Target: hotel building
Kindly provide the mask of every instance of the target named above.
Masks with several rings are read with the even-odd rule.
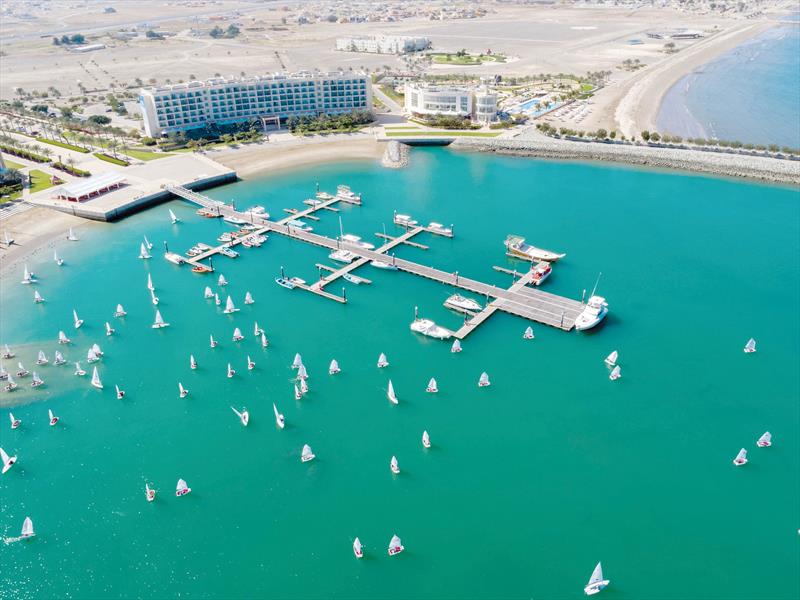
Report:
[[[173,132],[201,128],[211,124],[224,125],[255,119],[284,120],[291,116],[333,114],[372,110],[371,82],[367,74],[342,72],[322,73],[301,72],[293,74],[277,74],[244,78],[220,78],[141,89],[139,98],[146,136],[157,137]]]
[[[428,49],[431,41],[425,37],[397,36],[382,36],[363,36],[336,38],[336,50],[343,51],[399,55]]]
[[[405,112],[410,115],[438,115],[468,117],[478,122],[485,123],[494,121],[497,117],[497,95],[485,87],[474,89],[470,88],[435,86],[423,84],[407,84],[405,91]]]

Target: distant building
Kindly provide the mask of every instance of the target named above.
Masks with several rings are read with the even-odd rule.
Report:
[[[92,44],[76,46],[71,46],[67,48],[73,52],[83,53],[88,52],[104,49],[107,47],[104,44],[99,43],[95,44]]]
[[[405,111],[411,115],[437,115],[467,117],[479,122],[485,123],[494,121],[497,117],[497,95],[486,87],[473,88],[444,86],[437,86],[422,84],[407,84],[405,90]]]
[[[272,75],[243,78],[218,78],[164,86],[144,88],[140,91],[139,102],[141,107],[146,136],[156,137],[172,132],[201,128],[211,124],[228,124],[263,118],[284,120],[291,116],[349,113],[355,111],[372,111],[371,81],[365,73],[319,73],[301,72],[294,74],[277,73]]]
[[[431,44],[429,39],[425,37],[395,36],[378,35],[374,36],[344,37],[336,39],[336,50],[343,51],[401,55],[428,49]]]

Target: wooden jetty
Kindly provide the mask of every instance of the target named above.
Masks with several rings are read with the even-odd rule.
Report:
[[[458,272],[453,273],[388,255],[389,251],[401,244],[408,244],[413,237],[423,232],[446,235],[424,226],[408,227],[402,235],[392,238],[375,250],[368,250],[359,246],[289,226],[288,222],[299,219],[340,202],[361,203],[338,197],[333,197],[278,221],[272,221],[256,215],[245,215],[229,206],[178,186],[167,186],[167,191],[201,206],[215,210],[226,216],[247,219],[259,227],[253,234],[278,234],[331,250],[346,249],[359,257],[354,261],[337,269],[327,268],[330,272],[315,283],[298,285],[299,288],[339,302],[346,302],[346,298],[327,292],[324,288],[349,273],[372,261],[389,262],[398,270],[431,280],[484,297],[488,303],[481,312],[467,320],[464,326],[453,334],[462,340],[495,312],[500,311],[568,331],[574,327],[575,320],[585,307],[581,302],[529,287],[532,275],[530,271],[521,275],[507,289],[461,276]],[[238,238],[231,242],[221,245],[186,261],[190,265],[217,253],[222,246],[230,247],[242,241]]]

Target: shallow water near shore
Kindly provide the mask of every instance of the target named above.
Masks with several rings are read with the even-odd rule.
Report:
[[[47,303],[34,306],[30,286],[19,285],[20,272],[3,280],[1,334],[30,369],[40,347],[52,358],[59,328],[74,339],[64,352],[69,360],[82,359],[93,341],[103,346],[103,392],[72,375],[72,366],[40,368],[47,387],[0,395],[24,425],[13,432],[0,420],[0,445],[20,461],[0,479],[1,535],[17,536],[26,514],[34,520],[37,538],[1,547],[3,595],[12,598],[56,597],[579,598],[597,560],[612,583],[603,598],[796,598],[800,593],[800,375],[798,368],[800,321],[800,195],[796,190],[680,174],[455,152],[432,148],[412,150],[410,168],[390,171],[366,162],[334,164],[232,184],[206,193],[241,207],[262,203],[277,219],[315,193],[345,183],[363,194],[364,205],[321,214],[314,231],[334,237],[342,229],[374,242],[374,232],[394,233],[392,210],[454,226],[455,239],[418,236],[430,249],[400,248],[397,255],[502,286],[511,280],[491,266],[525,267],[505,257],[502,241],[509,232],[525,235],[532,244],[567,254],[542,289],[579,299],[602,271],[598,292],[609,298],[608,322],[590,333],[567,333],[534,323],[535,341],[521,339],[528,321],[497,313],[464,341],[462,354],[450,354],[449,343],[420,338],[408,330],[415,309],[445,326],[457,329],[462,319],[441,306],[451,289],[433,282],[366,266],[356,272],[373,284],[346,284],[347,305],[275,285],[280,270],[313,281],[327,251],[275,235],[260,249],[243,249],[239,259],[215,258],[216,275],[200,276],[162,260],[163,241],[179,252],[232,228],[195,215],[195,208],[179,200],[116,223],[88,229],[80,242],[58,245],[68,264],[30,263]],[[202,295],[221,272],[241,312],[226,316]],[[290,365],[297,351],[309,370],[310,394],[295,402]],[[168,329],[151,330],[154,311],[144,283],[151,272]],[[603,357],[619,349],[623,378],[610,383]],[[156,244],[150,261],[136,259],[143,234]],[[393,533],[401,537],[407,551],[391,558],[385,550]],[[255,320],[265,329],[271,345],[263,350],[251,332]],[[741,446],[749,450],[750,464],[738,469],[730,463]],[[229,406],[249,408],[251,424],[243,428]],[[173,492],[178,477],[186,479],[193,493],[177,499]],[[773,448],[756,449],[755,440],[767,429],[773,433]],[[286,430],[274,427],[272,402],[286,415]],[[364,543],[365,557],[357,561],[350,548],[355,535]],[[401,402],[393,407],[384,395],[390,377]],[[300,449],[310,443],[318,459],[301,465]],[[758,339],[758,353],[746,356],[741,349],[750,336]],[[159,491],[155,503],[145,502],[145,480]],[[476,379],[485,369],[493,386],[479,390]],[[73,307],[86,322],[79,331],[71,328]],[[48,407],[62,418],[57,427],[47,427]],[[438,378],[439,394],[424,393],[431,376]],[[111,317],[119,301],[129,313],[123,320]],[[334,357],[343,371],[333,378],[326,371]],[[380,351],[388,354],[388,369],[374,366]],[[425,451],[419,439],[427,429],[434,447]],[[401,475],[389,472],[391,455],[398,457]],[[121,402],[113,396],[115,382],[128,392]],[[247,337],[240,343],[230,341],[237,325]],[[117,329],[113,338],[103,335],[106,319]],[[238,371],[232,380],[224,376],[228,361]],[[189,353],[198,358],[199,370],[189,370]],[[253,293],[255,305],[243,305],[245,291]],[[168,206],[182,219],[171,226]],[[179,380],[191,393],[178,399]],[[258,366],[247,372],[247,354]],[[221,343],[210,350],[209,333]]]

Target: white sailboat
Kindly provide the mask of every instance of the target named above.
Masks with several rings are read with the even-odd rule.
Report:
[[[262,331],[261,336],[261,344],[263,348],[267,348],[268,346],[268,341],[264,333]]]
[[[224,311],[223,309],[223,313],[227,314],[231,314],[235,312],[239,311],[239,309],[235,307],[234,303],[230,295],[229,295],[226,300],[226,305]]]
[[[127,314],[122,305],[121,304],[117,304],[116,311],[115,309],[114,317],[123,317],[127,315]]]
[[[32,375],[32,378],[31,387],[39,387],[45,384],[44,383],[44,382],[36,372],[34,371]]]
[[[234,330],[232,337],[232,340],[235,342],[243,340],[244,338],[241,331],[237,326]]]
[[[744,352],[747,353],[752,353],[756,352],[756,341],[752,338],[750,338],[746,344],[744,348]]]
[[[734,466],[742,466],[748,462],[746,449],[742,448],[737,455],[733,461]]]
[[[302,380],[304,380],[308,378],[307,370],[306,369],[305,365],[302,364],[301,363],[297,369],[297,379]]]
[[[34,303],[44,303],[44,299],[37,290],[34,293]]]
[[[381,353],[379,356],[377,363],[377,367],[380,368],[384,368],[390,365],[385,354]]]
[[[156,311],[155,318],[154,322],[151,327],[157,329],[168,327],[171,324],[165,322],[158,308]]]
[[[97,343],[92,344],[92,349],[94,352],[98,357],[102,357],[103,353],[100,347]]]
[[[231,408],[238,417],[243,426],[247,426],[249,422],[249,413],[245,408],[241,412],[236,410],[232,405]]]
[[[105,322],[106,336],[111,336],[115,333],[115,329],[110,326],[109,322]]]
[[[459,339],[455,339],[451,347],[451,353],[460,353],[462,350],[461,343]]]
[[[294,394],[295,400],[301,400],[302,398],[302,394],[297,384],[295,384],[294,387]]]
[[[614,350],[608,355],[604,361],[607,366],[612,367],[616,366],[616,365],[618,358],[618,351]]]
[[[221,301],[218,293],[215,293],[214,296],[215,304],[216,306],[220,306],[221,305]]]
[[[154,306],[158,305],[160,301],[153,290],[151,290],[150,293],[151,297],[151,301]]]
[[[338,374],[341,371],[338,363],[336,359],[332,359],[332,360],[329,366],[329,374],[332,375]]]
[[[301,354],[297,353],[294,358],[293,362],[291,366],[292,369],[297,369],[303,364]]]
[[[21,531],[21,538],[30,538],[35,536],[33,524],[31,518],[26,516],[23,523]]]
[[[49,363],[49,359],[45,355],[44,351],[40,350],[39,349],[36,364],[39,365],[45,365]]]
[[[436,393],[438,392],[438,388],[437,383],[435,378],[431,378],[429,381],[428,386],[427,384],[426,392],[431,393]]]
[[[179,383],[178,385],[179,389],[179,397],[181,398],[185,398],[188,394],[189,393],[188,389],[184,388],[180,382]]]
[[[76,369],[74,373],[77,376],[84,376],[87,372],[81,368],[80,362],[75,362],[75,367]]]
[[[616,365],[612,370],[609,376],[609,379],[613,381],[617,380],[617,379],[621,378],[621,369],[619,365]]]
[[[147,289],[151,291],[151,292],[155,290],[151,274],[148,274],[147,279]]]
[[[610,581],[604,578],[601,564],[599,561],[584,589],[585,595],[593,595],[598,593],[609,585]]]
[[[12,430],[16,429],[21,425],[22,421],[14,417],[13,413],[9,413],[10,422],[11,428]]]
[[[17,389],[18,386],[10,374],[7,374],[6,381],[6,385],[5,383],[4,390],[7,392],[11,392]]]
[[[3,349],[2,358],[5,359],[9,359],[14,357],[15,355],[7,344],[4,344]]]
[[[534,339],[534,333],[532,327],[528,326],[530,327],[527,327],[523,335],[523,339],[529,340]]]
[[[397,459],[395,456],[392,456],[390,462],[390,469],[393,474],[398,474],[401,472],[400,471]]]
[[[422,438],[422,444],[424,448],[429,449],[431,446],[430,438],[428,433],[427,431],[423,431]]]
[[[66,363],[66,360],[63,355],[60,351],[55,351],[54,356],[54,366],[58,366],[62,365]]]
[[[90,364],[97,362],[100,358],[99,357],[96,353],[93,348],[89,348],[87,352],[87,362]]]
[[[308,444],[304,444],[301,455],[301,462],[308,462],[314,459],[315,455]]]
[[[285,425],[285,420],[284,415],[279,412],[277,408],[275,403],[273,403],[273,409],[277,427],[283,430]]]
[[[362,545],[358,537],[356,537],[353,543],[353,550],[356,557],[357,558],[362,558],[363,556],[363,550]]]
[[[91,381],[91,385],[98,389],[103,389],[103,385],[100,378],[97,367],[95,365],[93,372]]]
[[[218,343],[213,337],[213,335],[210,335],[210,346],[212,349],[216,347],[217,347]]]
[[[305,395],[309,390],[308,383],[307,385],[306,379],[300,379],[300,390],[301,394]]]
[[[259,326],[257,321],[255,322],[254,323],[254,327],[253,331],[255,337],[259,337],[263,332],[263,331]]]
[[[55,416],[52,410],[50,408],[48,411],[49,421],[49,425],[52,426],[56,425],[59,420],[59,417]]]
[[[7,380],[8,374],[4,366],[1,362],[0,365],[0,380]]]
[[[69,241],[78,241],[77,237],[74,233],[72,228],[70,227],[67,234],[66,239]]]
[[[391,556],[398,554],[404,551],[404,547],[402,544],[401,540],[397,535],[393,535],[389,544],[388,550],[388,554]]]
[[[230,363],[228,363],[227,366],[227,376],[228,378],[232,378],[235,374],[235,370],[232,367]]]
[[[398,405],[398,399],[395,393],[391,378],[388,383],[387,390],[387,397],[391,403]]]
[[[77,312],[73,308],[73,312],[74,324],[75,329],[79,329],[82,325],[84,322],[83,320],[79,318]]]
[[[249,305],[254,303],[254,299],[249,291],[247,291],[245,295],[244,304]]]
[[[149,253],[147,248],[144,243],[140,243],[140,252],[138,258],[141,259],[149,259],[152,257]]]
[[[16,376],[22,378],[22,377],[26,377],[30,372],[25,368],[21,362],[18,362],[18,370],[16,374]]]
[[[170,217],[172,225],[178,223],[179,220],[178,219],[174,212],[170,209],[168,210]]]
[[[14,238],[9,237],[7,231],[4,231],[4,238],[6,246],[9,247],[13,244],[14,244]]]
[[[119,400],[123,399],[125,395],[125,391],[120,389],[119,385],[115,385],[116,398]]]
[[[57,250],[54,249],[54,261],[58,267],[63,266],[64,262],[63,258],[62,258],[58,255]]]
[[[72,341],[68,338],[63,330],[60,330],[58,336],[58,343],[64,345],[68,344]]]
[[[185,480],[179,479],[176,486],[176,497],[184,496],[191,492],[191,488],[189,488]]]
[[[214,293],[209,286],[206,286],[204,292],[204,298],[206,299],[210,299],[214,297]]]
[[[148,250],[150,250],[153,248],[153,244],[150,242],[149,241],[146,235],[143,236],[143,237],[145,245]]]
[[[218,278],[218,286],[222,287],[227,285],[228,283],[223,274],[220,274]]]
[[[769,447],[772,445],[771,438],[771,434],[768,430],[758,439],[756,445],[759,447]]]
[[[479,379],[478,386],[481,387],[486,387],[490,385],[489,375],[485,372],[483,372],[480,377]]]
[[[26,263],[24,267],[23,277],[21,283],[24,284],[32,284],[37,282],[33,275],[28,269],[28,268]]]
[[[197,363],[193,355],[190,355],[190,368],[193,370],[197,369]]]
[[[151,502],[155,500],[156,494],[156,490],[152,488],[150,488],[148,483],[146,483],[145,488],[146,498],[148,502]]]
[[[4,474],[15,464],[17,460],[17,456],[9,456],[0,446],[0,459],[2,459],[3,466],[2,469],[2,474]]]

